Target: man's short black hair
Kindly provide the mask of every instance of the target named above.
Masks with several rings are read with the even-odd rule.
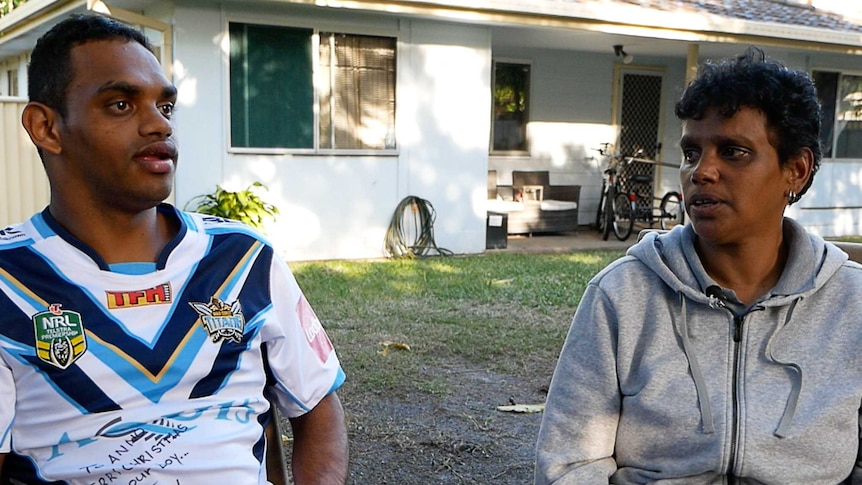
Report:
[[[119,39],[129,42],[137,42],[153,53],[153,48],[143,33],[127,25],[100,15],[92,14],[75,14],[60,22],[38,40],[32,53],[28,69],[28,93],[30,101],[42,103],[58,111],[62,116],[66,116],[66,99],[68,87],[73,77],[71,62],[71,49],[76,46],[95,41]]]
[[[675,113],[680,120],[702,119],[708,109],[717,109],[722,116],[731,117],[741,108],[746,107],[760,110],[766,117],[769,141],[776,149],[781,165],[787,163],[791,157],[799,154],[804,147],[811,149],[814,159],[811,176],[798,195],[802,195],[808,190],[821,163],[822,153],[820,142],[821,128],[821,108],[813,81],[805,72],[788,68],[781,63],[768,58],[762,49],[752,46],[737,57],[715,62],[707,62],[701,65],[695,78],[689,83],[675,107]]]

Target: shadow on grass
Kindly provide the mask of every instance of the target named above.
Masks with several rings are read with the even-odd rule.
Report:
[[[542,402],[571,318],[588,281],[607,264],[622,255],[621,251],[597,251],[568,254],[495,254],[475,256],[363,262],[352,261],[292,263],[297,280],[332,338],[348,378],[339,393],[347,412],[351,443],[351,483],[530,483],[532,474],[532,450],[541,415],[511,416],[496,411],[497,404]]]

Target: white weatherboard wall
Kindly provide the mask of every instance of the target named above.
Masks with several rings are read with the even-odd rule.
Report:
[[[385,234],[396,205],[409,194],[430,200],[437,212],[435,231],[437,245],[464,254],[484,251],[484,197],[490,105],[490,34],[486,28],[329,11],[323,18],[304,8],[245,9],[240,3],[224,11],[217,6],[176,7],[175,70],[180,93],[180,111],[178,118],[181,152],[177,183],[177,200],[180,207],[197,194],[211,192],[218,183],[229,189],[243,188],[258,180],[269,187],[263,198],[280,208],[281,216],[267,229],[271,240],[291,260],[382,258]],[[266,155],[229,153],[227,137],[229,120],[227,88],[226,25],[230,21],[309,27],[366,34],[398,36],[399,42],[396,116],[399,152],[397,156]]]
[[[491,69],[490,32],[484,28],[410,21],[405,41],[409,46],[403,58],[406,75],[400,76],[399,105],[399,143],[403,143],[400,159],[404,184],[399,187],[399,196],[414,195],[430,201],[437,211],[435,230],[437,245],[459,253],[478,253],[485,249],[485,212],[491,104],[490,85]]]
[[[511,185],[511,171],[516,170],[548,170],[551,184],[581,185],[579,224],[587,224],[594,218],[601,185],[604,160],[593,148],[599,148],[603,142],[614,142],[617,130],[612,126],[613,58],[597,54],[564,50],[534,49],[508,47],[494,50],[494,59],[523,61],[531,63],[531,82],[528,133],[530,144],[530,156],[492,156],[488,167],[498,171],[498,184]]]

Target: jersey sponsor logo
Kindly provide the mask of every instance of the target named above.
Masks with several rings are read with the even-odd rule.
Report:
[[[190,305],[199,313],[199,320],[210,336],[213,342],[217,343],[223,340],[230,340],[240,344],[243,337],[245,324],[245,320],[241,310],[241,305],[238,299],[231,303],[227,303],[215,297],[211,297],[209,303],[190,302]]]
[[[235,225],[239,223],[237,221],[226,218],[215,216],[207,215],[202,218],[203,222],[207,224],[233,224]]]
[[[48,310],[31,316],[34,326],[36,345],[36,352],[39,359],[61,369],[66,369],[87,351],[87,343],[82,320],[80,313],[69,310],[63,310],[61,304],[56,303],[50,305]]]
[[[0,241],[6,241],[4,242],[13,241],[25,237],[24,231],[19,230],[12,226],[8,226],[0,230]]]
[[[296,309],[303,331],[309,344],[321,362],[325,362],[332,351],[333,347],[329,339],[318,318],[310,305],[304,295],[300,295],[299,301],[297,302]]]
[[[127,308],[158,304],[169,304],[172,300],[172,291],[169,283],[165,283],[155,287],[143,290],[123,291],[106,291],[107,305],[109,309]]]

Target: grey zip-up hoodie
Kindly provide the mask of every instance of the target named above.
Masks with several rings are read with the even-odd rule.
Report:
[[[858,457],[862,395],[862,268],[837,247],[805,232],[796,222],[785,218],[784,232],[790,243],[789,260],[776,286],[748,309],[740,304],[732,291],[720,289],[706,273],[694,249],[694,232],[689,225],[662,235],[651,234],[629,250],[627,256],[609,265],[590,282],[573,320],[551,384],[537,444],[536,483],[583,484],[817,484],[862,483],[862,466]]]

